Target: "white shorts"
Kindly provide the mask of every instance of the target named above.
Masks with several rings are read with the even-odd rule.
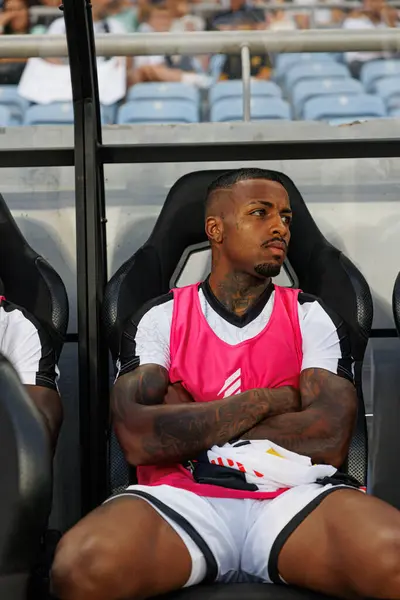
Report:
[[[136,496],[146,500],[171,526],[179,535],[187,547],[192,559],[192,571],[185,587],[204,582],[243,582],[284,583],[278,572],[278,558],[281,550],[290,535],[330,492],[349,486],[341,485],[331,485],[308,484],[295,487],[272,500],[209,498],[199,496],[191,492],[166,485],[154,486],[132,485],[106,502],[122,496]]]

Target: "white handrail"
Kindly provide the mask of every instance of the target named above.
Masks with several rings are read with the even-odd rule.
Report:
[[[223,54],[240,54],[242,46],[247,46],[251,53],[276,52],[336,52],[359,51],[400,51],[400,29],[364,30],[354,31],[340,30],[303,30],[286,32],[256,31],[204,32],[176,33],[147,33],[118,35],[114,34],[101,34],[96,37],[96,51],[99,56],[170,55]],[[67,57],[67,46],[65,36],[59,35],[28,35],[22,36],[15,35],[11,36],[0,36],[0,58],[59,57]]]

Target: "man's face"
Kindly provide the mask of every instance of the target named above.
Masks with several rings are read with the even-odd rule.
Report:
[[[206,229],[210,238],[216,240],[219,251],[232,270],[262,277],[272,277],[278,275],[287,253],[287,249],[290,238],[290,226],[292,215],[288,195],[284,187],[280,183],[261,179],[239,181],[231,189],[218,191],[226,196],[221,198],[221,207],[220,216],[216,218],[216,229]],[[211,225],[212,218],[207,220],[207,224]]]
[[[383,0],[364,0],[364,9],[368,15],[369,14],[376,16],[380,16],[381,13],[385,6],[385,1]]]

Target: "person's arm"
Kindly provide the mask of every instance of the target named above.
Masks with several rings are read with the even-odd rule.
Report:
[[[295,410],[297,405],[297,393],[286,387],[274,390],[262,389],[254,389],[228,398],[202,403],[183,403],[179,405],[163,404],[169,392],[168,370],[158,365],[144,365],[120,377],[115,384],[111,398],[111,409],[115,431],[128,463],[135,465],[178,463],[191,458],[215,444],[223,444],[236,437],[240,436],[264,418]]]
[[[53,451],[55,450],[59,433],[63,418],[63,411],[61,401],[58,392],[54,389],[49,388],[37,385],[25,385],[26,388],[36,407],[39,411],[48,430],[52,445]]]
[[[342,465],[347,454],[355,422],[357,411],[357,398],[355,388],[351,382],[323,369],[307,369],[301,373],[300,389],[302,408],[300,412],[280,415],[266,420],[242,436],[243,439],[267,439],[278,444],[287,449],[310,457],[314,463],[326,463],[338,467]]]
[[[295,414],[287,414],[267,419],[241,437],[248,439],[269,439],[285,448],[310,457],[314,463],[326,463],[339,467],[346,457],[355,423],[357,411],[357,396],[353,381],[353,360],[346,329],[343,321],[315,297],[305,294],[299,294],[299,315],[303,344],[303,358],[300,382],[301,411]]]
[[[39,322],[24,309],[10,305],[12,310],[7,311],[7,328],[1,340],[1,350],[10,361],[16,370],[22,382],[40,413],[49,432],[54,450],[63,416],[62,405],[58,392],[57,383],[58,372],[56,364],[56,356],[54,346],[50,337]]]

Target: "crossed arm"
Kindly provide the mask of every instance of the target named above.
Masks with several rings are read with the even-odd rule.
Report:
[[[306,369],[301,374],[300,393],[289,387],[273,389],[255,389],[227,398],[204,403],[193,403],[189,395],[174,394],[174,386],[170,386],[167,369],[156,365],[144,365],[118,379],[114,387],[111,399],[111,407],[114,426],[128,462],[134,465],[155,464],[181,462],[216,444],[220,445],[238,437],[253,439],[268,439],[288,449],[311,457],[314,462],[327,463],[339,467],[343,462],[348,450],[357,412],[357,401],[355,389],[352,383],[324,369]]]

